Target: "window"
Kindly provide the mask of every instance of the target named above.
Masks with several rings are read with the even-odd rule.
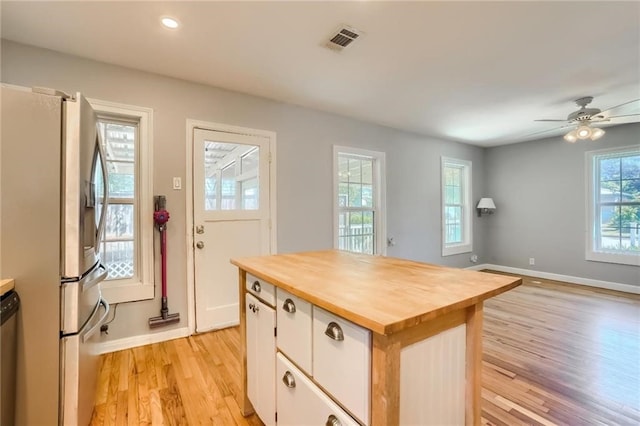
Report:
[[[108,208],[105,220],[105,231],[100,244],[100,250],[109,274],[102,287],[105,298],[111,303],[150,299],[154,297],[153,267],[153,235],[154,229],[152,224],[153,210],[151,148],[151,125],[152,113],[150,109],[116,104],[95,100],[89,100],[98,116],[98,127],[102,140],[109,179]]]
[[[384,165],[385,157],[384,153],[337,146],[334,147],[334,247],[348,251],[369,254],[386,254],[386,237],[384,213]]]
[[[588,215],[587,224],[588,225],[586,259],[590,260],[635,265],[640,265],[640,145],[619,149],[587,152],[587,161],[588,183],[587,185]]]
[[[204,148],[205,172],[205,207],[206,211],[221,210],[259,210],[259,146],[211,141],[205,141]]]
[[[443,157],[441,162],[442,206],[442,256],[448,256],[472,251],[472,238],[471,219],[472,215],[471,194],[471,162]]]

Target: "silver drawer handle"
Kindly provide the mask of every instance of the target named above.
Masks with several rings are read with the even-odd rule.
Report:
[[[338,418],[335,415],[331,414],[328,418],[325,424],[325,426],[341,426],[342,424]]]
[[[344,340],[344,336],[343,332],[341,328],[338,324],[334,322],[330,322],[327,327],[325,331],[325,335],[326,335],[332,339],[338,341],[342,341]]]
[[[284,303],[283,306],[283,310],[289,313],[294,313],[296,312],[296,308],[294,302],[289,298],[287,298]]]
[[[295,388],[296,386],[295,380],[291,372],[287,371],[286,371],[282,379],[283,383],[289,388]]]
[[[259,282],[259,281],[255,280],[252,286],[252,289],[258,293],[261,292],[261,286]]]

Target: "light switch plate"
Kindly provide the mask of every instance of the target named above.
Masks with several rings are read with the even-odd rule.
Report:
[[[181,182],[181,178],[179,177],[173,177],[173,188],[174,190],[178,190],[182,189]]]

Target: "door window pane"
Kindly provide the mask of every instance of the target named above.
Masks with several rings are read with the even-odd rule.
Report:
[[[205,177],[204,188],[204,206],[206,211],[225,210],[259,210],[259,163],[260,153],[259,146],[211,141],[205,141],[204,148]]]
[[[258,208],[258,178],[254,178],[249,180],[244,181],[241,183],[242,193],[242,210],[254,210]]]
[[[236,186],[235,171],[235,162],[222,170],[221,177],[221,210],[233,210],[236,208],[235,203]]]
[[[214,175],[210,177],[205,177],[205,183],[204,187],[205,195],[205,210],[217,210],[218,206],[217,199],[218,179],[217,175]]]
[[[256,148],[243,156],[241,162],[241,173],[245,173],[257,170],[259,162],[259,148]]]

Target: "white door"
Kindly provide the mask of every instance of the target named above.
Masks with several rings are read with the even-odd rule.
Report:
[[[275,328],[276,324],[276,314],[274,309],[266,305],[250,294],[247,294],[246,303],[247,390],[248,396],[257,414],[266,426],[275,425],[276,401],[276,386],[275,382],[276,356]]]
[[[239,310],[238,269],[230,263],[230,258],[270,254],[270,169],[269,139],[265,137],[198,129],[194,129],[193,152],[194,264],[196,331],[201,332],[239,324]]]

